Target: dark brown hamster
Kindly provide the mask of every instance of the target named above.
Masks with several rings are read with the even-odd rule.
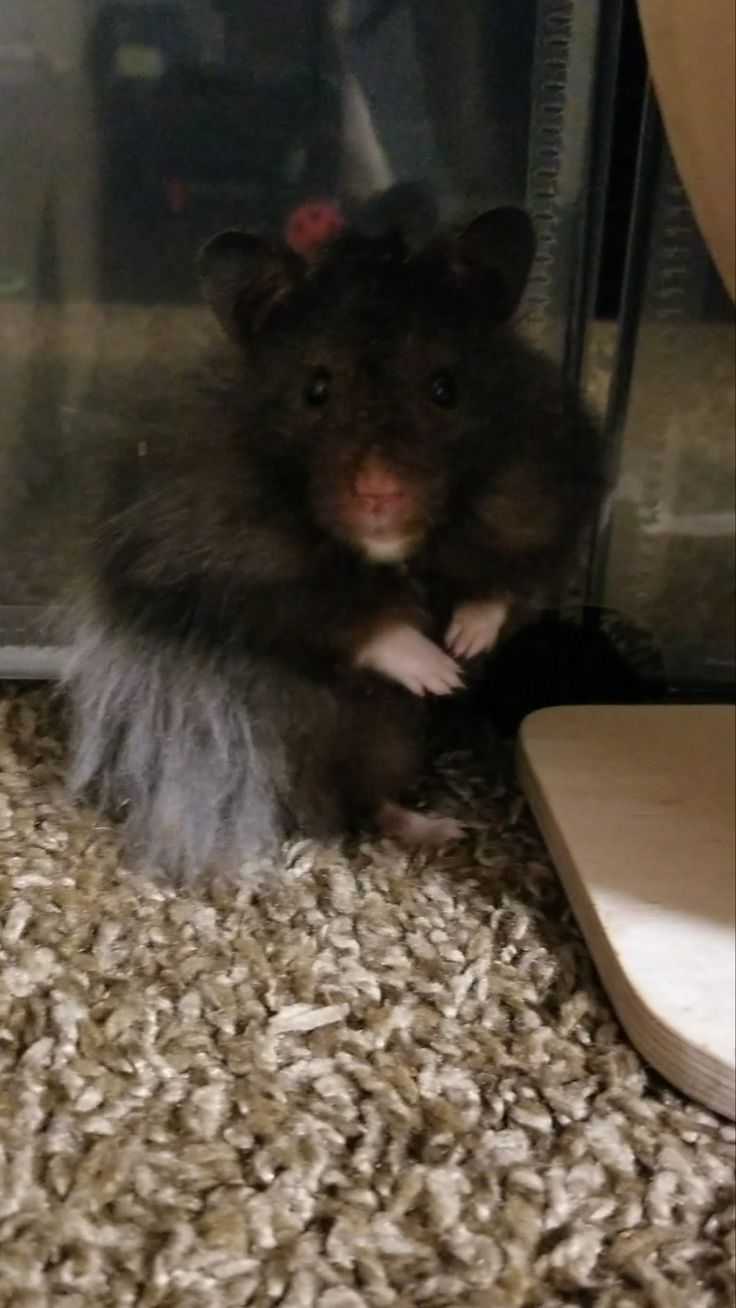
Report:
[[[68,677],[75,712],[74,785],[95,786],[105,805],[125,805],[130,842],[143,857],[186,875],[208,867],[234,867],[265,839],[294,827],[322,835],[367,821],[404,840],[440,842],[458,834],[454,823],[409,813],[400,803],[418,765],[426,696],[450,694],[461,687],[463,663],[493,646],[509,612],[560,579],[599,492],[599,448],[594,428],[547,362],[519,340],[510,322],[525,285],[533,253],[532,225],[519,209],[499,209],[481,216],[464,231],[409,250],[400,237],[343,236],[309,266],[278,245],[248,233],[226,232],[210,241],[199,261],[204,293],[230,339],[191,386],[142,403],[127,445],[108,480],[91,559],[88,616],[80,627]]]

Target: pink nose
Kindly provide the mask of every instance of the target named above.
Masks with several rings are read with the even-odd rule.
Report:
[[[362,499],[379,503],[386,503],[402,499],[405,493],[404,487],[396,475],[383,463],[377,460],[369,460],[361,466],[356,476],[353,485],[354,494]]]

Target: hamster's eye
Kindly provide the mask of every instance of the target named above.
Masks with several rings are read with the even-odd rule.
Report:
[[[458,390],[456,381],[450,372],[442,370],[433,373],[430,378],[430,397],[433,403],[441,407],[450,408],[456,404],[458,397]]]
[[[305,386],[303,394],[306,403],[313,407],[320,407],[326,404],[330,396],[332,383],[332,377],[329,371],[322,367],[315,367],[312,372]]]

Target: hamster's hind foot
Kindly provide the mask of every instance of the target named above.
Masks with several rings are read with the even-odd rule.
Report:
[[[461,824],[452,818],[414,812],[394,803],[388,802],[382,805],[377,816],[378,830],[385,836],[407,846],[413,847],[436,848],[461,839],[465,832]]]

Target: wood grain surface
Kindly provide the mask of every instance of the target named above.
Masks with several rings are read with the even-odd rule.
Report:
[[[530,716],[522,726],[518,755],[520,776],[603,982],[625,1030],[643,1057],[676,1087],[723,1115],[735,1119],[736,993],[734,762],[736,755],[735,710],[729,706],[598,707],[548,709]]]

